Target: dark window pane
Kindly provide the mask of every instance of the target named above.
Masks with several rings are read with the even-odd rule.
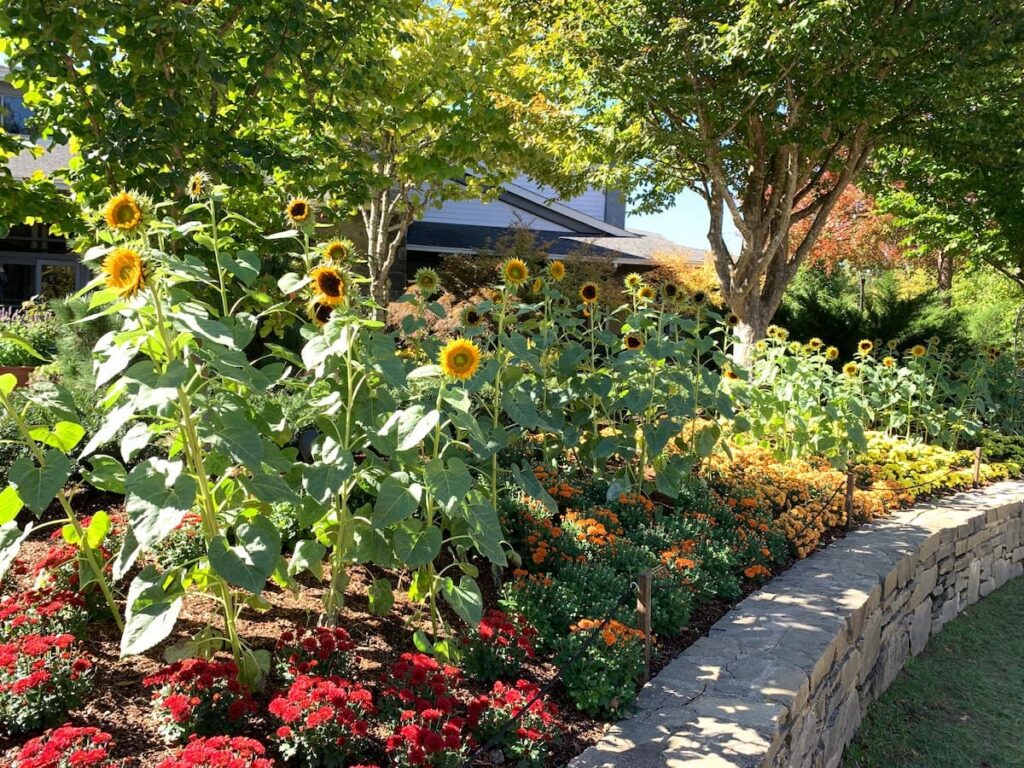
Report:
[[[26,124],[31,112],[25,107],[21,97],[11,96],[1,96],[0,101],[0,119],[6,132],[10,133],[27,134],[28,130]]]
[[[0,256],[0,304],[7,305],[18,305],[32,297],[35,293],[35,264],[30,264],[6,262]]]
[[[62,298],[74,292],[76,287],[76,268],[70,264],[43,264],[41,268],[41,294],[45,299]]]

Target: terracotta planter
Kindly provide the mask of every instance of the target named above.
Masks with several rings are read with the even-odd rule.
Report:
[[[17,386],[26,386],[32,373],[36,368],[33,366],[0,366],[0,375],[7,373],[13,374],[17,381]]]

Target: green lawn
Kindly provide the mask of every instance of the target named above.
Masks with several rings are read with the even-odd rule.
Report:
[[[858,734],[844,755],[843,768],[1011,768],[1024,765],[1024,579],[1017,579],[988,597],[950,624],[930,641],[926,651],[910,662],[892,687],[870,707]]]

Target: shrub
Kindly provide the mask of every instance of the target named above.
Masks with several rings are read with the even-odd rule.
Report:
[[[78,634],[84,627],[87,618],[85,601],[78,593],[67,590],[44,589],[24,591],[5,596],[0,601],[0,635],[8,640],[28,634],[44,632],[54,634]]]
[[[206,543],[202,529],[200,515],[193,513],[188,513],[170,535],[155,546],[154,555],[164,571],[177,567],[184,567],[206,556],[207,552]]]
[[[600,621],[584,619],[572,627],[572,631],[564,641],[559,661],[567,694],[581,711],[592,716],[611,719],[617,717],[632,705],[643,671],[642,633],[615,620],[610,620],[605,624]],[[594,637],[600,631],[600,637]]]
[[[20,734],[48,725],[77,705],[88,688],[88,679],[92,666],[92,661],[75,647],[75,638],[70,634],[55,634],[51,635],[29,634],[0,645],[0,730],[8,734]]]
[[[23,746],[15,758],[12,768],[118,768],[120,761],[116,761],[109,755],[109,750],[112,745],[112,738],[109,734],[94,727],[78,727],[67,724],[32,739]]]
[[[557,708],[544,697],[533,698],[540,692],[537,686],[525,680],[518,680],[514,686],[499,681],[495,682],[488,696],[477,697],[478,707],[484,711],[478,716],[479,723],[475,728],[477,742],[486,744],[495,738],[495,743],[502,751],[507,762],[516,768],[541,768],[546,764],[552,745],[560,735],[556,722]]]
[[[36,352],[45,357],[53,353],[59,327],[50,314],[45,312],[27,312],[23,310],[0,307],[0,331],[18,337],[32,347]],[[0,338],[0,366],[35,366],[41,364],[40,360],[21,345],[9,338]]]
[[[261,743],[251,738],[239,737],[218,736],[203,738],[191,736],[188,744],[158,764],[157,768],[274,768],[275,764],[273,759],[264,757],[266,750]]]
[[[502,611],[491,608],[485,615],[477,627],[464,633],[461,639],[462,645],[460,662],[464,670],[474,678],[488,682],[515,674],[526,659],[534,657],[533,641],[537,633],[521,615],[511,617]]]
[[[352,672],[354,643],[346,630],[340,627],[334,628],[319,627],[307,628],[298,627],[294,630],[281,633],[275,651],[277,673],[284,679],[292,680],[301,675],[316,675],[321,677],[346,676]]]
[[[274,733],[282,755],[289,760],[295,759],[308,766],[341,766],[365,751],[370,717],[376,714],[371,693],[361,685],[338,678],[298,675],[286,694],[271,701],[268,711],[281,724]]]
[[[237,726],[255,707],[248,689],[238,682],[238,670],[234,662],[218,662],[195,658],[175,662],[143,680],[143,686],[155,688],[152,696],[161,734],[169,741],[179,741],[191,735],[213,735]]]

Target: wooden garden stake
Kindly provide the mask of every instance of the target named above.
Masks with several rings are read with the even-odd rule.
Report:
[[[975,488],[980,487],[981,471],[982,449],[979,445],[974,452],[973,479],[973,484]]]
[[[638,627],[643,634],[644,642],[644,670],[642,683],[646,683],[650,677],[652,642],[652,599],[653,577],[652,572],[646,571],[638,575],[638,589],[637,612]]]
[[[852,530],[854,523],[854,502],[855,476],[852,471],[848,471],[846,479],[846,488],[844,504],[846,517],[846,530]]]

